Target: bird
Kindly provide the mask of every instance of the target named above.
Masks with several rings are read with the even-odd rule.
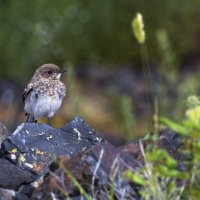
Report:
[[[66,88],[64,84],[60,81],[61,75],[66,71],[61,69],[56,65],[54,64],[44,64],[37,69],[25,88],[23,93],[23,97],[24,109],[28,117],[26,122],[29,123],[37,122],[38,119],[42,117],[47,117],[49,121],[50,126],[51,124],[51,119],[59,109],[60,108],[64,98],[66,95]]]

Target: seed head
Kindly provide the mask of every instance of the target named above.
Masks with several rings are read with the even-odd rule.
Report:
[[[138,13],[137,14],[135,18],[133,18],[132,22],[132,26],[133,32],[137,40],[140,44],[143,44],[145,41],[145,34],[144,27],[143,18],[142,14]]]

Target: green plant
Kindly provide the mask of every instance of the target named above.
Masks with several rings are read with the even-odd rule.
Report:
[[[137,13],[136,17],[132,19],[132,27],[134,35],[140,45],[140,51],[142,63],[143,71],[143,73],[145,80],[146,94],[145,92],[146,98],[146,103],[147,117],[148,129],[151,130],[152,128],[152,119],[151,121],[152,115],[151,103],[152,97],[152,87],[151,72],[150,68],[149,61],[146,44],[145,42],[146,38],[146,34],[144,29],[144,25],[143,18],[142,14],[138,13]]]
[[[198,199],[200,193],[199,189],[200,179],[200,101],[198,97],[194,96],[189,96],[187,102],[187,109],[185,113],[185,117],[182,123],[176,123],[166,118],[161,118],[160,121],[166,125],[171,129],[183,135],[183,138],[185,146],[184,150],[182,150],[182,154],[186,154],[189,159],[184,161],[185,167],[185,171],[181,172],[177,170],[177,161],[172,158],[165,150],[160,149],[155,145],[150,149],[147,148],[145,152],[141,142],[140,145],[140,149],[144,160],[145,166],[137,172],[135,172],[128,170],[126,174],[128,178],[142,186],[142,188],[140,192],[144,199],[147,200],[153,199],[158,200],[177,199],[175,200],[184,199]],[[181,181],[181,185],[178,186],[177,181]]]
[[[185,148],[184,152],[187,153],[190,159],[186,164],[186,171],[188,175],[188,183],[186,189],[186,193],[191,199],[195,199],[196,197],[200,195],[199,189],[200,179],[200,101],[198,97],[194,96],[190,96],[187,100],[187,109],[185,113],[185,117],[183,121],[179,124],[173,122],[169,120],[163,119],[160,120],[162,121],[172,129],[182,134],[187,136],[185,139]]]
[[[153,148],[153,150],[145,151],[141,142],[140,143],[140,148],[145,164],[145,166],[137,172],[134,172],[130,170],[128,170],[126,174],[127,178],[128,178],[134,182],[142,186],[142,188],[140,191],[141,196],[146,200],[150,200],[152,199],[157,200],[180,199],[181,196],[183,192],[185,185],[179,188],[177,188],[176,184],[176,180],[179,179],[187,178],[187,174],[179,172],[176,168],[176,161],[164,150],[156,148]]]

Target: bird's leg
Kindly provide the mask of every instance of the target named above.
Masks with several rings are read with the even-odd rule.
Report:
[[[37,121],[34,117],[29,114],[26,113],[27,117],[28,115],[26,122],[27,123],[37,123]]]
[[[51,118],[49,117],[48,116],[49,124],[52,126]]]
[[[27,114],[24,114],[28,116],[26,122],[27,123],[28,123],[30,116],[30,115],[26,113]]]

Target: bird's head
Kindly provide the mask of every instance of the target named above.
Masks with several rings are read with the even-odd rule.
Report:
[[[45,64],[43,65],[36,70],[35,75],[38,76],[49,79],[54,80],[59,80],[63,72],[64,74],[65,70],[60,69],[57,65],[53,64]]]

